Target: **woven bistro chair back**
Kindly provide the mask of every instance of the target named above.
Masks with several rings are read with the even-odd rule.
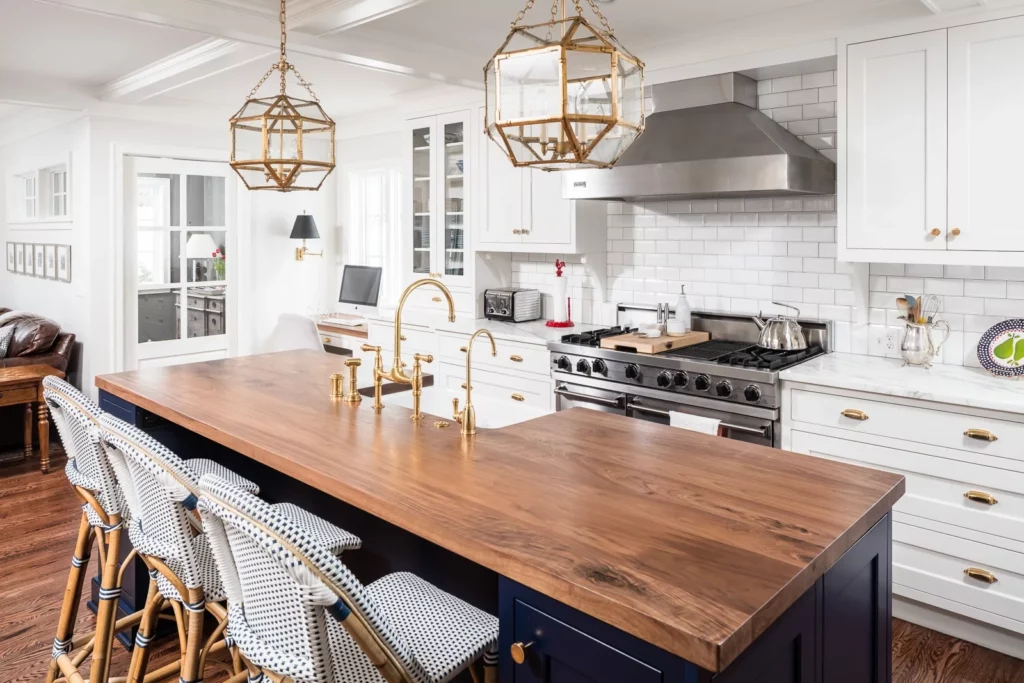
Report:
[[[202,566],[205,543],[197,540],[197,532],[188,514],[189,509],[194,509],[197,499],[189,488],[198,484],[193,473],[178,456],[141,430],[106,413],[100,418],[101,438],[122,488],[131,513],[128,531],[133,545],[140,554],[161,559],[187,588],[204,588]],[[162,595],[169,599],[185,600],[188,596],[179,596],[177,591],[158,579]]]
[[[200,482],[201,495],[199,509],[228,596],[229,634],[250,663],[304,683],[333,683],[344,680],[427,682],[431,680],[349,569],[334,555],[270,505],[215,476],[204,476]],[[351,654],[343,676],[331,648]]]
[[[104,413],[94,402],[65,381],[56,377],[50,376],[43,379],[44,398],[53,421],[56,426],[67,456],[66,475],[72,485],[90,491],[101,510],[95,511],[90,503],[85,508],[91,524],[95,526],[105,526],[97,513],[102,513],[108,517],[127,512],[123,495],[110,461],[100,442],[100,421]]]

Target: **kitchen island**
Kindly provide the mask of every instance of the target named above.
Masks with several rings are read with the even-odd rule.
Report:
[[[891,634],[890,510],[905,488],[900,476],[580,409],[562,412],[463,439],[456,427],[435,428],[435,417],[413,422],[407,409],[392,405],[377,414],[368,400],[352,405],[328,398],[328,376],[341,366],[339,357],[301,350],[97,377],[103,408],[150,431],[185,457],[214,457],[261,484],[264,499],[301,503],[363,537],[364,549],[346,555],[346,561],[365,583],[393,570],[410,570],[499,616],[502,681],[756,681],[888,681]],[[514,642],[525,661],[515,665],[510,653]]]

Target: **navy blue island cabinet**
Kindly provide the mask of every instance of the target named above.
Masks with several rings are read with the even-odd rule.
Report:
[[[503,577],[499,579],[500,624],[500,681],[506,683],[888,683],[891,679],[891,519],[887,514],[825,573],[801,598],[719,674],[709,672],[620,630]],[[513,661],[513,649],[524,655],[522,664]]]

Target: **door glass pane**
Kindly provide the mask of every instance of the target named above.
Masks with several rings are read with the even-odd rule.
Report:
[[[180,226],[180,176],[171,174],[139,174],[137,180],[137,207],[136,220],[138,228]]]
[[[225,178],[221,176],[199,176],[189,175],[186,179],[187,192],[186,196],[187,202],[186,210],[187,225],[201,227],[210,226],[219,227],[225,225]]]
[[[187,287],[186,326],[186,333],[188,338],[213,336],[225,334],[226,308],[226,286],[216,287]]]
[[[188,231],[185,248],[186,252],[187,282],[199,282],[222,281],[226,279],[226,255],[225,250],[226,232],[222,231],[204,232]]]
[[[413,191],[412,195],[413,233],[412,238],[413,260],[413,271],[417,273],[431,273],[430,247],[431,213],[432,208],[431,151],[431,132],[429,127],[414,130],[412,135],[413,157]]]
[[[446,275],[464,275],[464,251],[465,221],[465,160],[464,125],[460,122],[447,124],[444,128],[445,142],[445,177],[444,182],[445,216],[444,271]]]
[[[138,343],[174,340],[180,338],[179,331],[177,303],[179,290],[169,289],[156,289],[138,292]]]
[[[138,284],[168,284],[180,282],[180,253],[181,233],[177,231],[159,230],[139,230],[137,234],[137,246]]]

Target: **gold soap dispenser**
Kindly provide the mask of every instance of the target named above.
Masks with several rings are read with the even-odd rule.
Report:
[[[473,343],[478,335],[485,334],[490,340],[492,351],[492,357],[496,357],[497,353],[495,340],[489,330],[483,328],[476,331],[472,336],[466,347],[460,348],[466,355],[466,371],[465,386],[466,390],[465,407],[461,412],[459,408],[459,398],[453,398],[453,417],[461,426],[461,435],[470,436],[476,434],[476,422],[475,409],[472,403],[471,394],[472,390],[471,373],[471,353]]]

